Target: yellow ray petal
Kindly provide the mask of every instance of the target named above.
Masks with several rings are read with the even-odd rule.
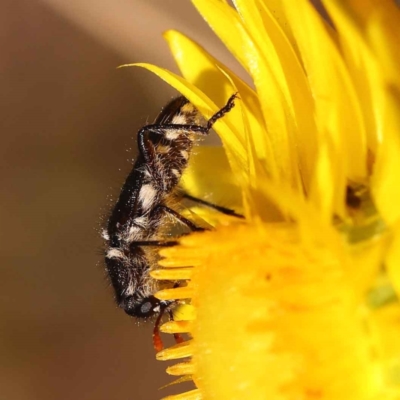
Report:
[[[169,321],[165,323],[160,327],[160,331],[164,333],[171,333],[169,334],[178,333],[185,333],[190,332],[191,328],[191,322],[189,321]]]
[[[193,351],[193,345],[191,340],[184,342],[173,346],[167,349],[165,349],[157,353],[156,356],[157,360],[165,361],[170,360],[182,358],[189,357],[192,355]]]
[[[335,211],[341,215],[343,214],[343,202],[346,179],[363,180],[367,175],[366,162],[366,137],[360,109],[357,103],[357,97],[346,67],[336,46],[324,25],[320,17],[308,1],[302,1],[292,2],[285,0],[287,14],[296,36],[315,100],[317,127],[323,135],[320,139],[328,142],[331,153],[329,158],[332,164],[332,169],[337,172],[337,179],[333,184],[336,189],[334,200]]]
[[[395,289],[397,294],[400,299],[400,224],[398,223],[396,227],[394,227],[392,242],[388,251],[386,259],[386,263],[389,277]]]
[[[168,374],[177,376],[182,375],[191,375],[194,373],[195,369],[193,363],[189,362],[185,362],[183,363],[179,363],[169,367],[166,370]]]
[[[190,286],[186,286],[184,287],[180,287],[172,289],[163,289],[157,292],[155,295],[158,299],[163,300],[164,300],[187,299],[192,297],[193,290]]]
[[[400,17],[400,11],[398,5],[395,1],[389,0],[382,0],[378,2],[371,0],[353,0],[349,1],[329,0],[326,5],[336,23],[340,24],[339,28],[342,32],[342,35],[347,36],[347,32],[351,32],[348,38],[352,41],[348,44],[357,46],[355,47],[367,46],[371,51],[371,55],[375,56],[381,70],[381,78],[390,83],[399,86],[400,82],[400,77],[398,73],[400,62],[400,51],[397,42],[400,35],[400,27],[398,22]],[[362,66],[367,70],[371,67],[365,61]],[[351,36],[358,35],[357,40],[351,40]]]
[[[316,150],[318,143],[318,137],[314,117],[314,106],[309,85],[300,61],[296,53],[292,43],[290,43],[276,20],[265,2],[256,0],[260,8],[260,14],[265,31],[264,35],[270,38],[272,44],[276,51],[277,56],[282,67],[290,98],[287,99],[288,104],[292,106],[292,112],[296,122],[296,127],[294,139],[298,147],[299,157],[299,167],[306,192],[309,192],[309,184],[314,166],[313,161],[316,156]],[[270,49],[263,48],[264,54],[268,54],[268,60],[270,56]],[[258,46],[263,47],[263,41],[261,40]],[[245,4],[251,4],[245,1],[241,0]],[[258,36],[260,40],[264,36]]]
[[[388,224],[393,224],[400,220],[400,187],[399,183],[400,171],[400,91],[392,87],[386,89],[386,96],[385,101],[382,107],[385,113],[382,117],[382,129],[384,133],[381,146],[378,152],[374,173],[372,179],[372,190],[378,210]]]
[[[300,55],[295,38],[292,31],[289,21],[288,21],[284,7],[284,3],[280,0],[269,0],[266,3],[265,0],[257,0],[257,7],[262,8],[268,7],[269,12],[273,17],[276,22],[279,26],[281,30],[287,38],[292,46],[300,60]]]
[[[400,50],[398,44],[398,39],[400,36],[400,26],[398,22],[400,18],[400,11],[398,6],[395,2],[388,0],[379,1],[379,10],[378,15],[374,16],[368,27],[370,37],[371,45],[379,61],[379,65],[382,70],[382,76],[386,82],[399,88],[400,88],[400,77],[398,72],[400,64]]]
[[[151,271],[150,274],[152,278],[162,280],[186,280],[190,279],[193,271],[193,267],[189,267],[185,268],[162,269],[160,269]]]
[[[292,134],[294,123],[283,94],[276,78],[244,27],[237,13],[229,6],[216,0],[193,0],[193,3],[208,23],[232,53],[251,74],[256,87],[267,128],[267,133],[272,143],[276,164],[280,167],[279,178],[287,181],[297,188],[301,187],[297,171],[297,157]],[[258,146],[264,146],[264,139],[260,136]]]
[[[335,173],[330,158],[331,154],[327,143],[321,143],[317,154],[315,163],[316,165],[313,178],[313,183],[310,192],[309,201],[316,206],[320,213],[321,222],[322,221],[329,224],[332,220],[334,207],[335,186],[334,184],[339,178],[335,177]]]
[[[287,79],[289,78],[286,74],[285,68],[280,57],[280,52],[285,52],[285,48],[275,46],[271,36],[272,35],[280,31],[275,30],[278,26],[273,24],[269,25],[271,32],[267,32],[260,14],[255,0],[236,0],[235,5],[251,40],[262,55],[268,54],[268,57],[266,61],[270,66],[272,73],[275,77],[290,107],[292,106],[290,98],[290,92],[288,86]],[[281,42],[280,45],[288,46],[289,42]],[[294,68],[291,72],[295,72]]]
[[[376,94],[376,88],[374,82],[376,79],[376,61],[372,53],[368,49],[368,44],[366,43],[367,33],[361,26],[360,18],[362,13],[366,16],[372,11],[368,0],[359,4],[359,10],[355,13],[351,6],[351,1],[347,2],[332,0],[326,2],[326,6],[335,25],[340,34],[339,36],[340,44],[348,70],[351,75],[353,84],[356,90],[357,96],[365,126],[368,148],[375,153],[378,140],[378,132],[379,122],[375,121],[376,114],[375,110]]]

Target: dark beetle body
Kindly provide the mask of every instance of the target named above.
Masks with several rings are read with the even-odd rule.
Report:
[[[168,307],[172,303],[158,300],[154,296],[160,284],[150,277],[150,272],[156,265],[157,247],[173,244],[160,238],[161,229],[166,223],[165,218],[172,217],[193,230],[198,229],[194,224],[169,207],[177,197],[178,185],[181,177],[188,163],[194,140],[196,135],[206,135],[215,121],[220,118],[233,107],[234,96],[232,96],[227,105],[206,123],[196,108],[183,97],[176,98],[168,104],[159,115],[154,124],[143,127],[138,133],[138,157],[122,188],[119,198],[110,216],[107,228],[103,233],[107,246],[105,259],[107,270],[114,288],[118,304],[127,314],[140,318],[150,317]]]

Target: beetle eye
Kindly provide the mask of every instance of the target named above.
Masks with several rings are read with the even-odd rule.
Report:
[[[140,313],[144,315],[148,314],[151,310],[152,312],[152,303],[150,301],[146,301],[140,305]]]
[[[152,316],[160,312],[160,300],[159,300],[153,296],[146,297],[144,298],[136,299],[132,296],[130,296],[120,305],[128,315],[133,316],[139,318],[147,318]]]

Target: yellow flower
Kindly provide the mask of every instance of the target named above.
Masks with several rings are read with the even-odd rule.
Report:
[[[142,64],[180,91],[208,118],[221,107],[232,93],[240,93],[235,108],[214,126],[225,149],[200,147],[185,177],[184,186],[197,197],[213,191],[214,199],[243,213],[246,221],[216,215],[203,215],[216,229],[183,237],[179,246],[163,250],[162,269],[153,273],[160,279],[187,279],[189,286],[158,292],[158,298],[191,300],[191,304],[176,309],[175,320],[162,327],[167,332],[189,332],[193,339],[160,352],[157,357],[163,360],[191,357],[186,361],[169,368],[169,373],[193,379],[198,389],[168,398],[173,399],[329,400],[400,399],[400,208],[400,12],[391,0],[327,0],[323,2],[330,19],[325,19],[305,0],[235,0],[235,9],[224,0],[193,0],[194,5],[251,77],[252,86],[248,85],[196,43],[176,31],[168,31],[165,36],[184,78],[158,67]]]

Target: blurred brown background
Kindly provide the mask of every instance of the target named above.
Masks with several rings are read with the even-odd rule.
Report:
[[[156,399],[183,389],[178,387],[157,390],[173,379],[165,374],[165,364],[155,361],[151,337],[152,324],[139,326],[114,305],[112,292],[104,273],[99,227],[111,208],[108,197],[117,195],[121,184],[131,167],[137,129],[152,119],[175,92],[148,72],[140,69],[115,69],[119,64],[146,61],[176,70],[160,33],[169,28],[178,28],[203,43],[215,54],[226,60],[228,56],[188,1],[168,0],[1,0],[0,5],[0,63],[1,185],[0,208],[1,228],[0,331],[0,398],[7,400],[71,400]]]

